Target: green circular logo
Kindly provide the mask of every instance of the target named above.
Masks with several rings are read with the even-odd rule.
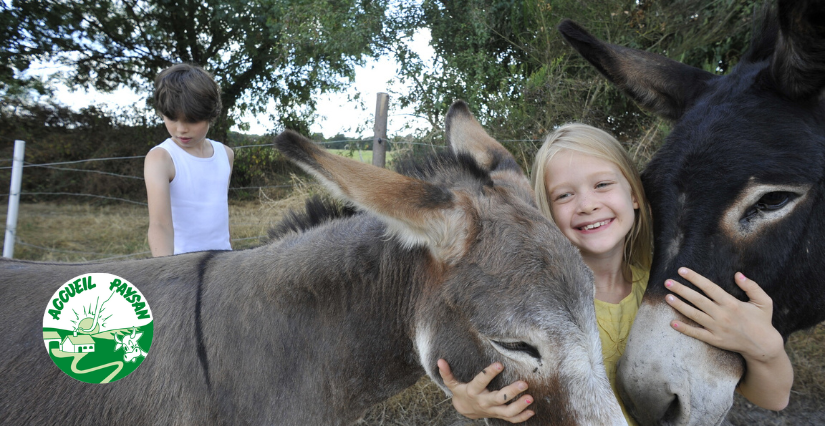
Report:
[[[43,321],[43,338],[48,355],[60,369],[73,378],[86,383],[109,383],[125,377],[133,372],[143,361],[149,352],[153,337],[153,316],[147,301],[136,287],[121,277],[105,273],[90,273],[73,278],[59,288],[47,305]]]

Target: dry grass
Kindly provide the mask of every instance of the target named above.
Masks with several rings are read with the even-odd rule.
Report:
[[[18,216],[17,242],[13,258],[27,260],[77,262],[96,260],[118,260],[150,257],[147,237],[148,215],[146,206],[134,204],[100,205],[45,202],[41,203],[21,203]],[[286,194],[261,190],[256,201],[230,202],[230,236],[234,249],[250,248],[261,244],[269,229],[280,221],[286,211],[291,208],[300,209],[308,196],[324,190],[315,184],[307,184],[293,177],[293,190]],[[5,224],[6,216],[5,210],[0,216],[0,220]]]
[[[145,205],[95,205],[56,203],[26,203],[21,205],[18,223],[18,238],[23,244],[16,245],[14,257],[20,259],[58,261],[83,261],[108,258],[114,260],[149,257],[146,235],[148,220]],[[778,413],[757,409],[739,397],[726,425],[772,425],[825,424],[825,385],[822,380],[825,375],[825,323],[809,330],[798,332],[789,339],[787,349],[795,368],[795,382],[789,408]],[[484,423],[470,421],[457,414],[448,399],[426,376],[404,392],[371,409],[358,425],[479,425]],[[231,235],[234,248],[239,249],[260,245],[260,237],[266,236],[268,229],[278,222],[289,208],[300,209],[307,196],[324,191],[316,185],[304,183],[294,178],[294,190],[288,194],[260,193],[257,201],[230,204]],[[5,212],[0,217],[5,224]]]
[[[825,410],[825,383],[823,379],[825,375],[825,323],[821,323],[811,329],[798,332],[790,337],[786,348],[794,367],[794,384],[792,398],[796,395],[801,395],[813,398],[823,403],[823,410]]]
[[[17,243],[14,250],[14,259],[53,261],[69,261],[74,262],[113,257],[120,258],[136,258],[148,256],[148,246],[146,240],[146,231],[148,224],[146,207],[135,205],[96,206],[79,204],[39,203],[21,203],[19,211],[17,227]],[[1,217],[5,224],[5,213]]]
[[[825,384],[821,381],[825,374],[825,322],[810,329],[797,332],[789,338],[786,348],[794,368],[794,382],[789,405],[784,411],[775,412],[758,408],[737,394],[735,404],[723,426],[778,426],[821,425],[825,424]]]
[[[425,425],[464,426],[485,425],[483,421],[472,421],[458,414],[452,406],[452,401],[426,376],[421,378],[418,382],[403,392],[374,407],[356,424],[374,426],[406,426]]]

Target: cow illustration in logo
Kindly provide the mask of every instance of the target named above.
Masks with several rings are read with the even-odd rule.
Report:
[[[124,361],[129,362],[133,362],[140,356],[146,357],[147,353],[142,350],[138,344],[139,339],[143,333],[137,333],[136,329],[132,329],[131,335],[125,335],[120,339],[118,339],[118,335],[113,336],[116,343],[115,350],[116,351],[122,347],[125,352],[124,357]]]

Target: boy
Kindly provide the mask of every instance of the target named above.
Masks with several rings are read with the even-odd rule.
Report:
[[[154,257],[204,250],[230,250],[228,210],[228,187],[234,159],[234,151],[220,143],[206,139],[210,123],[221,114],[220,89],[210,74],[198,66],[187,64],[177,64],[160,72],[156,78],[154,97],[156,111],[162,118],[171,137],[151,150],[145,158],[144,171],[150,218],[148,239],[151,252]]]

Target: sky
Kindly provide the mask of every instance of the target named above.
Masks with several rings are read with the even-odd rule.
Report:
[[[372,136],[377,94],[381,92],[390,93],[391,89],[402,90],[401,86],[390,86],[388,82],[396,76],[397,64],[388,57],[382,57],[377,60],[368,60],[365,65],[356,68],[355,79],[344,93],[329,94],[316,97],[317,107],[316,123],[309,128],[313,132],[319,132],[328,137],[341,133],[348,136]],[[113,109],[144,101],[150,94],[134,92],[130,89],[122,88],[110,93],[101,93],[94,90],[82,90],[72,91],[62,85],[58,85],[55,96],[58,101],[76,110],[93,105],[98,105]],[[425,120],[412,116],[410,110],[399,110],[390,94],[390,110],[388,116],[388,135],[406,134],[410,132],[405,126],[428,128]],[[427,64],[433,58],[433,51],[429,44],[430,38],[428,30],[417,32],[409,44]],[[260,116],[245,116],[241,119],[251,126],[245,133],[256,134],[263,134],[273,128],[273,123],[269,120],[268,113]],[[30,71],[34,74],[45,74],[55,71],[55,64],[39,64]],[[360,92],[360,101],[353,102],[347,101],[347,94],[353,95]]]

